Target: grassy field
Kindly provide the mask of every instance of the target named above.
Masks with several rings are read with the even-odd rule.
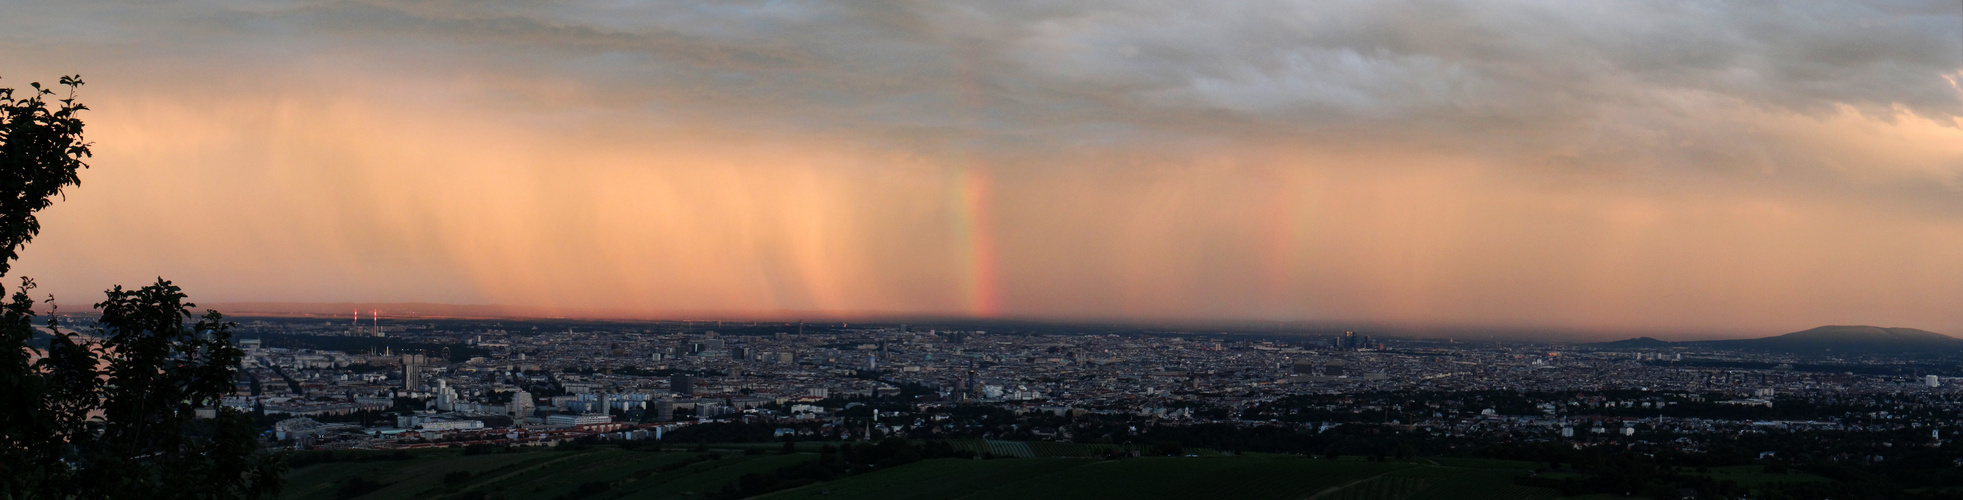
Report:
[[[1446,460],[1410,463],[1312,459],[1294,456],[1192,457],[1150,457],[1115,460],[1068,458],[1091,450],[1041,445],[1029,447],[1038,458],[980,460],[939,458],[763,496],[772,500],[810,498],[896,499],[1123,498],[1140,500],[1198,498],[1350,500],[1507,499],[1553,499],[1554,491],[1514,485],[1511,477],[1533,466],[1521,462]],[[715,453],[633,451],[604,445],[573,451],[549,450],[468,455],[455,450],[419,451],[408,460],[316,464],[292,470],[283,498],[299,500],[363,499],[582,498],[700,498],[751,472],[767,472],[817,457],[813,453],[750,455],[730,449]],[[1003,447],[1004,441],[973,445]]]
[[[749,472],[771,472],[781,467],[817,458],[815,454],[749,455],[727,451],[706,457],[701,453],[629,451],[611,447],[598,447],[577,451],[539,451],[468,456],[454,451],[422,452],[414,460],[317,464],[291,471],[283,498],[298,500],[357,498],[366,499],[457,498],[701,498],[705,492],[717,490]],[[358,495],[350,495],[350,482],[367,481],[379,487]]]
[[[1417,482],[1421,485],[1399,496],[1356,497],[1361,498],[1393,498],[1413,500],[1457,500],[1552,499],[1559,495],[1555,490],[1522,486],[1513,483],[1513,476],[1531,467],[1529,463],[1482,460],[1477,462],[1458,465],[1421,466],[1392,473],[1386,479]]]
[[[835,498],[913,500],[954,499],[1095,498],[1156,499],[1211,498],[1264,499],[1373,500],[1453,498],[1488,499],[1555,499],[1554,491],[1513,485],[1512,476],[1527,467],[1500,467],[1490,463],[1478,468],[1352,460],[1330,461],[1291,457],[1213,457],[1191,458],[1158,457],[1108,461],[1048,458],[1001,460],[934,460],[765,496],[768,500]]]
[[[1792,482],[1818,482],[1831,481],[1826,477],[1794,471],[1786,473],[1770,473],[1764,472],[1764,467],[1756,465],[1738,466],[1709,468],[1709,472],[1697,474],[1721,481],[1730,481],[1747,488],[1757,488],[1779,483]]]

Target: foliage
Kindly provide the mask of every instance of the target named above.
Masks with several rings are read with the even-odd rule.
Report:
[[[83,126],[78,114],[88,108],[76,101],[74,91],[83,84],[79,76],[63,76],[59,82],[70,90],[66,96],[49,103],[55,92],[35,82],[25,96],[17,96],[14,88],[0,88],[0,275],[5,275],[18,257],[18,250],[39,233],[41,227],[35,212],[48,207],[67,185],[79,185],[78,170],[88,167],[82,159],[91,156],[90,144],[83,139]]]
[[[44,356],[22,371],[9,371],[7,378],[22,381],[24,401],[9,416],[6,490],[19,497],[118,497],[209,498],[271,495],[277,490],[284,465],[275,457],[255,453],[257,441],[248,415],[221,406],[223,396],[231,392],[242,352],[231,344],[230,323],[213,310],[187,328],[190,306],[180,288],[162,280],[138,290],[111,289],[105,301],[96,305],[103,313],[88,339],[59,329],[51,318],[47,326],[53,337]],[[23,338],[31,331],[32,303],[27,294],[32,281],[25,281],[4,312],[10,338]],[[198,410],[214,411],[214,418],[198,418]],[[25,355],[26,347],[9,349],[9,354]]]
[[[233,325],[213,310],[194,320],[186,293],[165,279],[133,291],[114,286],[96,307],[102,314],[85,336],[64,328],[52,314],[37,328],[32,280],[24,278],[0,308],[0,392],[9,398],[0,415],[0,498],[229,498],[269,496],[278,491],[284,466],[278,458],[260,452],[249,416],[222,407],[222,397],[232,392],[243,353],[231,343]],[[78,114],[87,108],[74,100],[79,77],[62,77],[68,96],[49,104],[53,92],[35,82],[31,95],[17,96],[13,89],[0,88],[0,276],[9,270],[20,249],[40,231],[37,213],[67,186],[79,184],[77,173],[90,153]],[[46,337],[45,348],[37,348],[36,337]],[[212,418],[198,418],[201,409]]]

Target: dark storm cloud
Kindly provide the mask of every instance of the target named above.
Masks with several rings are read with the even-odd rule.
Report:
[[[228,54],[274,65],[336,55],[402,71],[572,80],[587,85],[588,98],[597,106],[640,105],[752,117],[781,124],[841,124],[1062,141],[1103,130],[1237,133],[1237,127],[1298,130],[1420,131],[1454,140],[1517,132],[1521,141],[1573,141],[1565,132],[1622,120],[1698,120],[1698,116],[1653,116],[1687,98],[1820,116],[1844,104],[1884,116],[1897,105],[1926,118],[1947,122],[1963,110],[1954,78],[1963,61],[1956,5],[1944,3],[1636,2],[1068,2],[938,3],[934,2],[769,2],[621,4],[613,2],[315,2],[67,3],[30,8],[43,22],[13,27],[31,41],[123,45],[133,58]],[[1181,127],[1180,118],[1203,124],[1202,131]]]

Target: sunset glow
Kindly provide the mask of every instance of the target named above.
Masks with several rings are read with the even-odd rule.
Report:
[[[660,3],[631,7],[583,1],[549,9],[478,2],[235,2],[158,5],[49,2],[0,19],[0,86],[81,74],[94,157],[79,186],[42,215],[47,228],[25,251],[15,275],[33,276],[67,308],[88,303],[111,285],[173,279],[200,301],[500,304],[669,317],[709,313],[775,318],[934,315],[991,317],[1293,320],[1551,328],[1591,331],[1786,332],[1824,324],[1901,325],[1962,334],[1963,327],[1963,31],[1957,6],[1495,2],[1418,12],[1378,2],[1249,2],[1232,9],[1181,1],[973,10],[963,4],[851,2]]]

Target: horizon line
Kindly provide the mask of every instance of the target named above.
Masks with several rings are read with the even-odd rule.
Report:
[[[1537,325],[1419,324],[1329,319],[1168,318],[1065,317],[1000,315],[984,316],[955,312],[933,313],[882,311],[640,311],[624,308],[463,304],[428,302],[362,302],[238,301],[202,303],[198,309],[213,309],[235,317],[311,317],[351,319],[356,308],[365,316],[378,312],[385,319],[560,320],[614,322],[689,322],[693,321],[813,323],[1000,322],[1056,326],[1095,325],[1184,329],[1212,329],[1257,330],[1264,326],[1273,329],[1351,331],[1408,338],[1464,338],[1468,340],[1506,339],[1513,340],[1616,340],[1649,337],[1678,341],[1747,338],[1796,332],[1807,328],[1776,332],[1692,328],[1665,330],[1650,328],[1615,329]]]

